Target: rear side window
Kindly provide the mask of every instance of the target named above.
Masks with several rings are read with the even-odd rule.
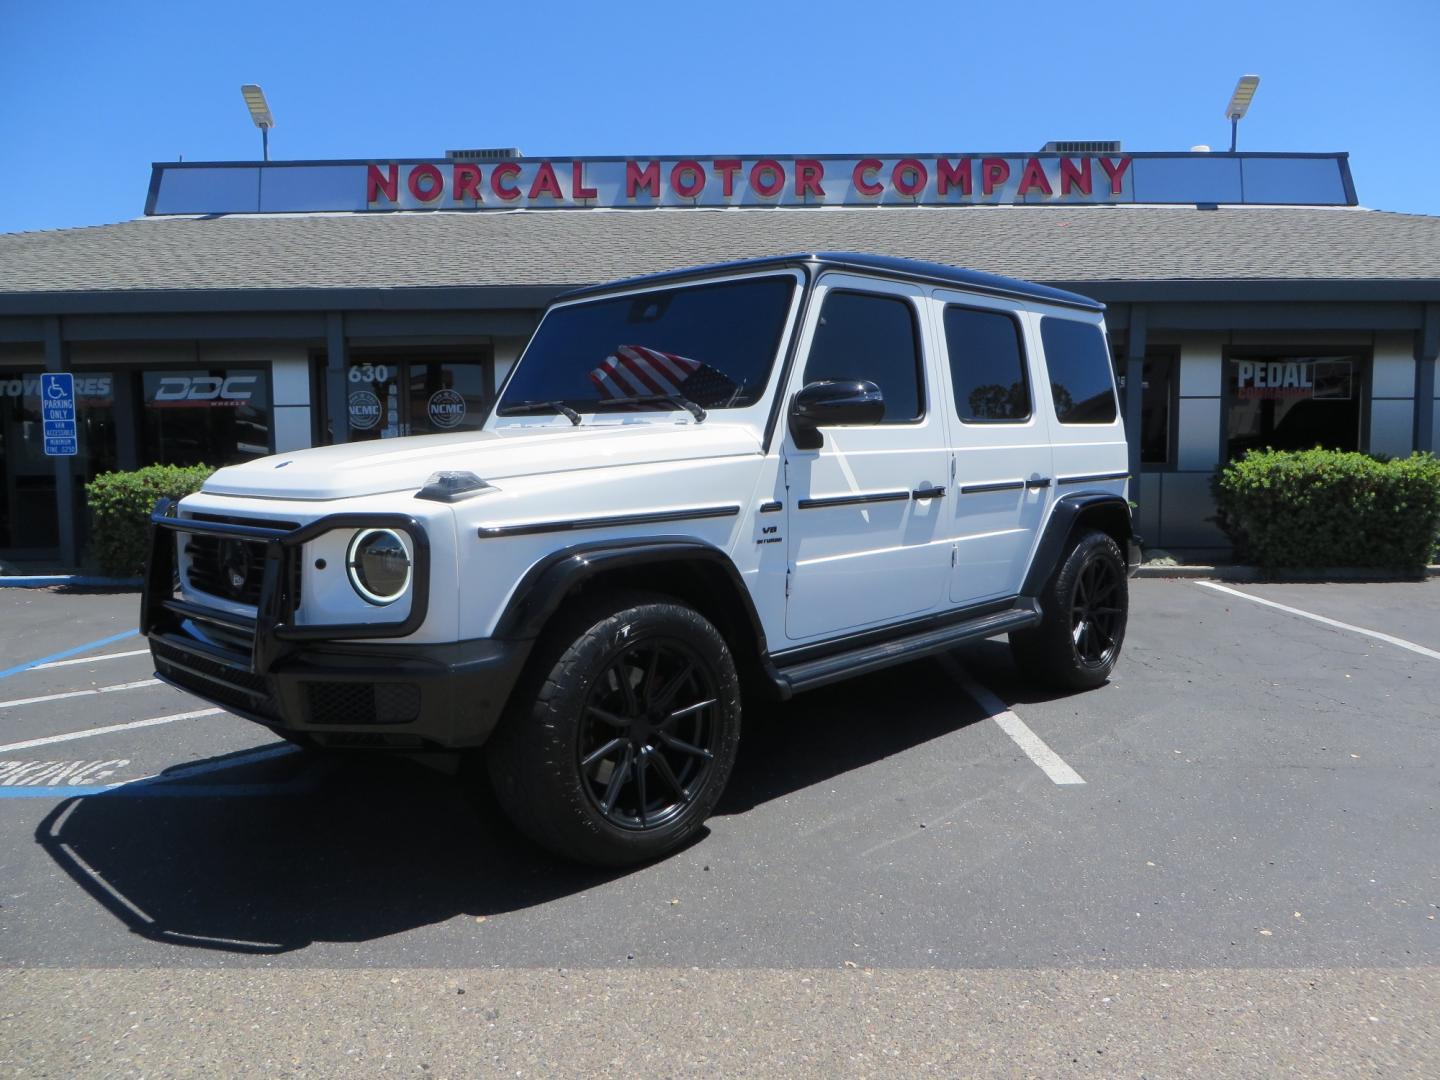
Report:
[[[1058,421],[1068,424],[1109,424],[1117,419],[1117,408],[1109,356],[1099,325],[1045,316],[1041,321],[1041,334]]]
[[[944,316],[944,325],[956,407],[960,420],[971,423],[1022,422],[1031,416],[1031,401],[1020,329],[1016,320],[1008,314],[947,305]]]
[[[860,380],[874,381],[884,396],[886,423],[914,421],[923,414],[919,351],[912,305],[895,297],[835,290],[826,296],[805,369],[804,382]]]

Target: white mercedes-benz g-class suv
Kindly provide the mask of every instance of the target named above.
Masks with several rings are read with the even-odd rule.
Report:
[[[1135,553],[1126,489],[1128,460],[1100,304],[1059,290],[938,265],[857,254],[808,254],[705,267],[585,289],[555,301],[505,382],[483,431],[310,448],[221,469],[194,495],[156,509],[141,620],[160,678],[306,746],[424,750],[481,748],[499,802],[521,830],[558,854],[614,866],[654,858],[691,838],[717,803],[737,755],[743,691],[777,698],[1005,633],[1025,675],[1066,689],[1098,686],[1114,667],[1126,631],[1128,570]]]

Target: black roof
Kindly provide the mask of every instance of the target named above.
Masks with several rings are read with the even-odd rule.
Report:
[[[625,289],[658,285],[724,273],[743,272],[801,265],[816,271],[827,269],[849,269],[901,279],[958,286],[969,290],[1014,298],[1036,300],[1094,311],[1103,311],[1104,305],[1086,296],[1018,279],[919,260],[855,252],[816,252],[717,263],[629,278],[572,291],[556,299],[568,300]]]

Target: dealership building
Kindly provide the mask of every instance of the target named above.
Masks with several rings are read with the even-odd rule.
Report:
[[[83,565],[90,529],[83,485],[98,473],[156,463],[219,465],[320,444],[478,428],[547,301],[576,286],[703,263],[806,251],[867,251],[951,264],[1057,285],[1104,301],[1131,444],[1131,493],[1147,543],[1179,551],[1222,553],[1208,484],[1216,467],[1251,447],[1332,447],[1392,455],[1435,449],[1440,419],[1440,218],[1361,208],[1345,154],[1125,153],[1115,144],[1050,144],[1041,153],[657,158],[529,158],[507,151],[458,152],[427,160],[155,164],[142,217],[115,225],[0,235],[0,562],[15,567]],[[46,457],[39,389],[43,371],[74,373],[79,454]]]

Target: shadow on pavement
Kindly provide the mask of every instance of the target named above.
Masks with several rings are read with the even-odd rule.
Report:
[[[623,873],[576,866],[550,857],[511,830],[478,781],[443,776],[401,757],[326,758],[278,747],[171,770],[170,776],[60,803],[39,825],[35,839],[74,881],[136,934],[171,944],[246,953],[285,953],[317,942],[364,942],[465,915],[490,915],[536,906],[598,885]],[[923,661],[799,697],[786,705],[755,705],[748,709],[739,762],[717,812],[731,815],[892,756],[976,722],[983,716],[934,661]]]

